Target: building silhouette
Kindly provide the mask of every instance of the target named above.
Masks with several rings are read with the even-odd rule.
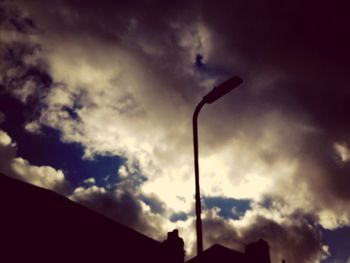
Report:
[[[269,247],[268,243],[264,240],[263,239],[259,239],[258,241],[251,243],[246,246],[245,256],[247,257],[248,262],[254,262],[267,263],[271,263],[269,251]]]
[[[166,256],[163,244],[74,202],[52,191],[31,185],[4,175],[0,175],[0,262],[9,263],[26,262],[41,263],[62,262],[66,263],[75,262],[102,262],[166,262]]]
[[[200,255],[191,259],[186,263],[210,263],[214,262],[227,263],[271,263],[269,252],[269,247],[266,241],[259,239],[258,241],[251,243],[246,246],[245,253],[238,252],[234,250],[230,249],[218,244],[212,246],[206,250]]]
[[[176,229],[171,232],[168,232],[168,234],[167,238],[163,243],[165,247],[165,252],[168,256],[168,261],[166,262],[173,263],[184,263],[185,254],[184,247],[184,243],[183,239],[179,237],[178,232]]]

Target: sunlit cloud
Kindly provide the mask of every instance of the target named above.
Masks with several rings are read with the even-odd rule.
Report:
[[[350,151],[346,145],[338,143],[335,143],[334,146],[336,152],[339,156],[342,161],[345,162],[349,160],[350,158]]]

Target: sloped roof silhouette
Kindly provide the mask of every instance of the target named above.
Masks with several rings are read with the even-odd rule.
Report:
[[[211,263],[215,262],[222,263],[271,263],[269,252],[269,246],[267,242],[263,239],[259,239],[259,240],[248,244],[245,248],[245,253],[241,253],[231,249],[225,247],[221,245],[216,244],[212,246],[206,250],[201,254],[193,258],[185,263]]]
[[[215,244],[209,248],[202,253],[202,254],[195,257],[186,262],[189,263],[210,263],[214,262],[227,263],[245,263],[246,261],[246,257],[244,254],[231,249],[230,249],[218,244]]]
[[[72,201],[56,193],[9,177],[0,173],[0,241],[1,245],[0,254],[0,262],[164,262],[163,244],[154,240]]]

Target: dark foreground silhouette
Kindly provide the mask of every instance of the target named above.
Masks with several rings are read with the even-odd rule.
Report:
[[[153,262],[184,263],[184,242],[178,235],[177,229],[168,233],[168,238],[163,242],[156,241],[119,223],[101,215],[66,198],[56,193],[9,177],[0,173],[0,262],[8,263],[26,262],[45,263],[56,262],[143,262]],[[200,256],[192,258],[189,263],[217,262],[246,263],[270,263],[267,243],[262,240],[247,246],[245,255],[219,245],[215,245],[203,252]]]
[[[34,262],[77,262],[166,262],[163,244],[145,236],[125,226],[120,224],[51,191],[34,186],[0,174],[0,220],[1,224],[0,239],[0,262]]]
[[[216,244],[212,246],[206,250],[200,255],[191,259],[186,263],[212,263],[216,262],[225,263],[271,263],[269,253],[269,247],[266,241],[261,239],[256,242],[247,244],[245,253],[241,253],[225,247],[220,245]]]

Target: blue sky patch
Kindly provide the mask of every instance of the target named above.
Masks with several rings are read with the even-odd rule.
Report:
[[[237,219],[244,215],[246,211],[250,209],[250,207],[251,201],[247,199],[236,199],[232,198],[216,197],[207,197],[203,198],[204,205],[203,209],[210,209],[216,207],[220,209],[219,215],[224,218],[227,219],[231,218],[232,219]]]
[[[328,244],[331,256],[323,261],[321,262],[326,263],[330,263],[339,262],[343,263],[348,262],[350,247],[350,227],[344,227],[334,230],[328,230],[321,228],[322,240],[324,244]]]
[[[0,111],[4,113],[6,118],[5,122],[0,124],[0,128],[7,132],[10,136],[18,145],[17,156],[28,160],[31,164],[39,166],[46,165],[63,170],[67,179],[74,186],[81,185],[84,180],[91,177],[95,178],[97,185],[104,186],[109,185],[117,180],[117,171],[123,159],[117,156],[96,156],[91,160],[83,160],[82,158],[84,149],[79,143],[63,143],[60,139],[60,132],[49,127],[42,127],[42,134],[33,134],[24,130],[24,124],[32,117],[28,115],[31,110],[30,106],[25,106],[17,100],[8,96],[0,95]]]
[[[184,212],[178,212],[180,213],[175,213],[171,215],[170,220],[172,222],[182,221],[186,221],[188,219],[188,215]]]

